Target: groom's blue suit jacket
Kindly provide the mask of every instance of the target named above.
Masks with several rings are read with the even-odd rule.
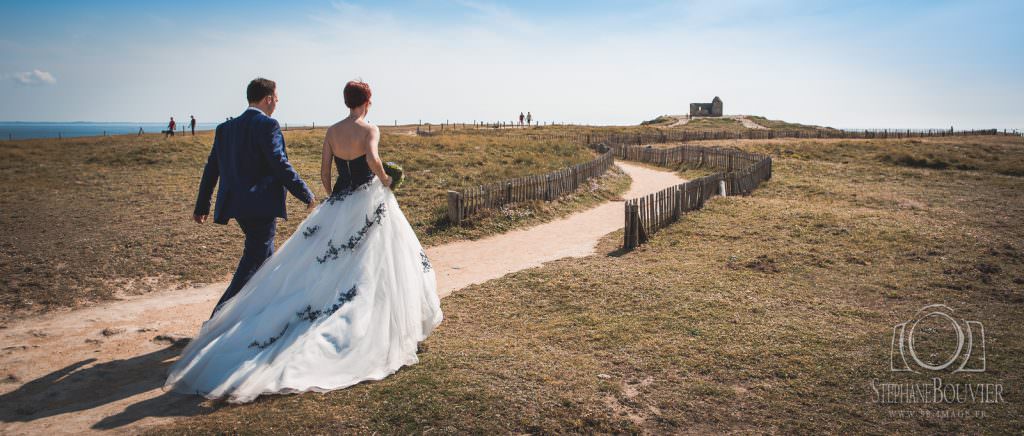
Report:
[[[284,139],[278,122],[255,109],[248,109],[241,115],[217,126],[213,147],[208,158],[200,184],[195,209],[196,215],[208,215],[214,187],[220,179],[213,219],[216,224],[227,224],[230,218],[287,218],[285,200],[287,191],[305,203],[309,203],[314,195],[288,161]]]

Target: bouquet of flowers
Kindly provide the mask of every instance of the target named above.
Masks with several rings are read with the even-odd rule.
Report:
[[[384,163],[383,167],[386,174],[392,178],[390,189],[394,190],[398,189],[404,180],[404,171],[401,166],[394,162],[389,161]]]

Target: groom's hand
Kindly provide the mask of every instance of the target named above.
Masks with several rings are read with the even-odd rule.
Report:
[[[196,223],[201,224],[203,224],[207,218],[209,216],[207,215],[201,215],[195,214],[193,215],[193,219]]]
[[[315,196],[316,195],[311,195],[309,204],[308,202],[306,210],[309,211],[313,210],[316,206],[317,204],[317,200]]]

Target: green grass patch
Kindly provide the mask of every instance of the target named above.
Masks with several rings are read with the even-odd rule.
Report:
[[[676,118],[666,115],[661,115],[653,119],[644,121],[639,124],[643,126],[669,125],[674,123],[677,121]]]
[[[770,129],[792,131],[802,131],[810,133],[816,132],[820,130],[831,131],[837,131],[834,128],[788,122],[780,120],[771,120],[761,116],[749,116],[748,118],[758,124],[766,128]]]

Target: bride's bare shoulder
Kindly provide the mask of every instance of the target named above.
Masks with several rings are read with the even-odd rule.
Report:
[[[350,124],[349,120],[345,119],[343,119],[336,122],[328,127],[328,132],[335,132],[343,130],[347,124]]]
[[[357,121],[358,128],[365,133],[370,134],[379,133],[379,129],[376,125],[369,123],[364,120]]]

